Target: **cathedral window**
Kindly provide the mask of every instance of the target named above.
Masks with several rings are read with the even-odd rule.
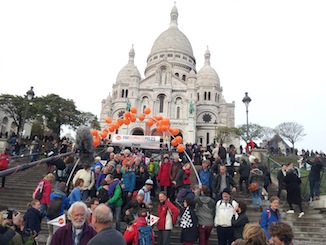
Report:
[[[180,119],[180,108],[178,105],[176,115],[176,119]]]
[[[187,60],[187,57],[183,56],[183,59],[186,60]]]
[[[179,77],[179,73],[175,73],[175,76]]]
[[[144,105],[143,108],[143,113],[146,107],[146,105]]]
[[[173,54],[168,54],[168,57],[173,57]]]
[[[197,100],[199,101],[200,100],[200,96],[198,92],[197,94]]]
[[[207,100],[207,92],[204,92],[204,100]]]
[[[212,93],[208,92],[208,100],[211,100],[211,94]]]
[[[121,95],[122,99],[124,96],[124,92],[125,92],[123,88],[121,92]]]
[[[158,57],[159,56],[154,56],[154,60],[156,60]]]
[[[217,101],[219,104],[220,100],[220,95],[218,95],[217,97]]]
[[[183,81],[186,81],[186,75],[183,75],[182,78]]]
[[[128,98],[128,89],[126,89],[125,93],[125,97]]]
[[[207,114],[204,114],[202,118],[205,123],[209,123],[212,119],[212,116],[211,115],[206,113]]]
[[[164,54],[162,54],[161,53],[160,58],[163,58],[164,56]]]
[[[163,113],[164,109],[164,102],[165,96],[161,94],[161,96],[160,94],[158,98],[159,100],[159,113]]]
[[[180,55],[175,55],[176,58],[180,58]]]
[[[207,131],[206,136],[206,145],[209,145],[210,141],[210,135]]]

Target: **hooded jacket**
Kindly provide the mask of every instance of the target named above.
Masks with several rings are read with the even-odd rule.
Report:
[[[124,235],[123,235],[127,243],[131,243],[133,245],[138,245],[138,227],[142,226],[146,226],[148,225],[145,217],[138,217],[135,222],[132,226],[132,230],[131,231],[127,229],[125,230]],[[152,235],[152,245],[156,244],[155,243],[155,235],[153,230]]]
[[[197,212],[196,212],[198,220],[198,224],[204,226],[212,226],[214,225],[215,207],[215,202],[211,197],[207,196],[197,196],[195,197],[195,201],[197,204]]]
[[[173,225],[176,223],[178,216],[180,212],[178,208],[171,202],[167,200],[163,203],[159,203],[158,208],[158,214],[159,220],[157,226],[159,231],[160,230],[166,230],[166,217],[169,211],[169,215],[171,215]]]

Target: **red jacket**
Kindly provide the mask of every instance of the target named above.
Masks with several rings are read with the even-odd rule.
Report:
[[[146,217],[139,217],[135,220],[137,221],[132,225],[132,231],[126,229],[124,233],[124,237],[127,243],[132,243],[132,245],[138,245],[138,227],[141,226],[147,226],[147,222],[145,218]],[[152,245],[156,244],[155,243],[155,235],[153,230],[152,237]]]
[[[43,190],[43,194],[42,197],[40,201],[41,204],[45,204],[49,205],[50,203],[50,195],[52,191],[52,186],[51,181],[44,179],[40,180],[44,182]]]
[[[1,153],[0,156],[0,170],[4,170],[8,169],[8,167],[10,155],[5,153]]]
[[[172,184],[169,173],[172,162],[170,161],[167,163],[163,163],[162,161],[159,171],[157,180],[158,179],[160,182],[160,186],[171,186]]]
[[[184,171],[187,177],[183,180],[183,184],[188,185],[192,184],[191,183],[190,177],[190,173],[191,173],[189,169],[184,169]]]
[[[158,230],[165,230],[166,216],[169,211],[172,216],[172,221],[173,225],[176,223],[178,216],[180,212],[178,208],[171,202],[167,200],[164,203],[164,204],[159,203],[158,208],[158,218],[159,216],[158,225],[157,223]]]

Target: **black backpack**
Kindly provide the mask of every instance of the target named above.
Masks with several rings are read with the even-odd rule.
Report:
[[[108,201],[109,199],[109,195],[107,190],[103,188],[102,187],[99,191],[97,198],[99,199],[99,203],[104,203]]]
[[[51,220],[60,216],[61,209],[62,203],[62,197],[54,197],[54,198],[50,200],[50,203],[47,210],[47,214],[46,216]]]

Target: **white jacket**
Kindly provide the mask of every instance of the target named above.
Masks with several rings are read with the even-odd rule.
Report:
[[[231,227],[231,221],[234,211],[238,204],[237,203],[235,200],[232,200],[232,205],[228,202],[229,203],[225,203],[223,200],[219,200],[216,204],[216,212],[214,221],[214,225],[217,226],[227,227]]]

